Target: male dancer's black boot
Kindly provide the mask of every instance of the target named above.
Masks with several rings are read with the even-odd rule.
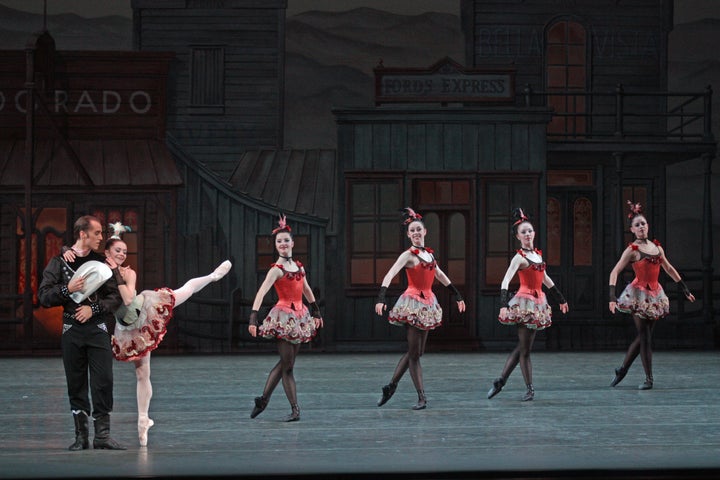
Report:
[[[81,411],[77,413],[73,413],[73,417],[75,426],[75,442],[69,446],[69,451],[77,451],[87,449],[89,448],[89,421],[87,413]]]

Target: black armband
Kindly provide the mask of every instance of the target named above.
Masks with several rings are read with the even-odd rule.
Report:
[[[94,316],[96,316],[100,314],[101,312],[101,305],[98,303],[94,303],[94,302],[90,304],[90,305],[93,317]]]
[[[508,306],[509,297],[509,293],[507,289],[501,289],[500,294],[500,308],[504,308]]]
[[[617,303],[616,290],[616,286],[614,285],[609,285],[609,289],[608,296],[609,302],[613,303],[611,302]]]
[[[560,305],[567,303],[566,299],[564,297],[555,284],[549,290],[555,301]]]
[[[127,284],[126,283],[122,276],[120,272],[119,267],[115,267],[115,268],[111,270],[113,274],[113,276],[118,286],[123,285]]]
[[[321,318],[321,314],[320,309],[317,303],[318,302],[314,302],[310,304],[311,308],[311,316],[314,318]]]
[[[446,287],[451,293],[455,295],[457,303],[458,302],[464,301],[464,300],[461,294],[457,288],[451,283],[446,286]]]
[[[386,292],[388,287],[386,287],[382,286],[377,296],[377,299],[376,304],[379,303],[386,304]]]
[[[676,282],[680,287],[684,295],[687,297],[691,295],[691,293],[689,289],[685,283],[681,278],[678,282]]]
[[[249,319],[249,325],[253,326],[257,326],[258,325],[257,314],[258,316],[258,311],[256,310],[252,310]]]
[[[70,298],[70,293],[68,288],[67,285],[63,285],[60,287],[61,293],[62,295],[67,298]]]

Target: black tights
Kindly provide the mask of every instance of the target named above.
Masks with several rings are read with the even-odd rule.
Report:
[[[270,372],[267,379],[263,393],[263,397],[268,401],[278,383],[282,380],[283,388],[288,399],[291,405],[297,405],[296,389],[296,385],[293,373],[295,359],[299,351],[300,344],[293,344],[279,339],[278,344],[278,350],[280,359]]]
[[[536,329],[530,329],[523,326],[518,326],[518,344],[507,359],[501,375],[501,377],[506,381],[519,362],[522,374],[526,384],[532,384],[532,364],[530,354],[536,333]]]
[[[408,347],[408,352],[403,355],[396,367],[391,382],[397,384],[409,367],[411,378],[416,389],[419,393],[424,391],[422,369],[420,362],[420,358],[424,353],[426,343],[429,331],[420,329],[407,325],[406,328]]]
[[[657,321],[645,319],[633,314],[633,319],[636,327],[637,333],[636,337],[629,347],[622,365],[626,370],[630,368],[636,357],[640,354],[643,367],[646,377],[652,378],[652,333]]]

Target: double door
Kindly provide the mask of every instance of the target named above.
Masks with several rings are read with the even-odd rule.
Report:
[[[599,221],[596,195],[594,191],[575,191],[549,188],[547,194],[547,239],[543,253],[548,266],[548,274],[565,296],[570,306],[570,312],[566,317],[556,313],[558,322],[565,320],[576,321],[585,321],[601,317],[601,297],[608,289],[602,287],[608,283],[603,281],[601,256],[602,248],[602,237],[598,230],[603,223]]]
[[[473,244],[470,240],[473,235],[475,212],[473,207],[475,186],[473,179],[463,178],[444,178],[440,179],[416,178],[412,180],[413,204],[423,216],[423,221],[428,231],[425,244],[434,250],[439,266],[463,295],[466,303],[466,310],[464,314],[459,314],[455,298],[448,289],[436,283],[434,291],[443,310],[443,326],[432,333],[433,342],[451,342],[459,348],[471,347],[475,340],[473,307],[474,301],[472,288],[476,274],[473,248]]]

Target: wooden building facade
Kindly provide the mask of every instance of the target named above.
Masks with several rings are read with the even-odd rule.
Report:
[[[624,346],[632,327],[623,316],[611,316],[607,308],[607,277],[630,237],[626,223],[626,199],[644,203],[653,235],[665,242],[671,260],[674,250],[682,251],[685,262],[676,264],[702,300],[691,306],[670,282],[665,283],[673,305],[672,315],[657,327],[656,344],[668,347],[717,346],[720,329],[713,307],[714,283],[710,174],[717,147],[711,128],[711,88],[703,92],[667,92],[667,43],[672,24],[672,1],[640,0],[625,2],[530,0],[515,1],[463,0],[462,19],[466,42],[466,68],[448,59],[428,68],[424,77],[417,77],[417,69],[376,68],[376,108],[337,109],[339,161],[345,216],[340,237],[346,257],[344,277],[346,301],[341,316],[358,319],[371,310],[378,283],[406,241],[395,226],[398,208],[408,204],[430,217],[430,243],[453,280],[470,300],[464,317],[450,313],[444,331],[434,333],[429,344],[442,347],[492,348],[515,341],[513,331],[497,323],[499,284],[517,244],[509,235],[509,211],[520,205],[533,214],[549,273],[568,297],[571,313],[556,318],[555,326],[538,337],[541,347],[556,349],[597,349]],[[668,189],[668,168],[693,160],[703,163],[704,179],[693,195]],[[348,339],[374,341],[391,336],[384,321],[366,314],[366,323],[338,328],[337,342]],[[673,228],[666,219],[672,202],[694,202],[693,230]],[[510,87],[493,88],[502,68],[513,73]],[[444,292],[440,293],[445,309],[453,307]],[[688,244],[695,255],[687,258]],[[453,89],[460,94],[442,96]]]
[[[0,349],[15,351],[41,351],[58,349],[62,323],[61,310],[39,308],[36,294],[45,265],[63,246],[73,243],[73,222],[82,215],[94,214],[105,223],[119,221],[131,227],[132,233],[125,235],[129,250],[128,263],[138,270],[141,287],[153,288],[173,283],[175,277],[173,241],[176,234],[174,219],[181,178],[165,142],[165,117],[167,73],[172,56],[164,53],[57,51],[51,35],[46,31],[32,36],[25,51],[4,51],[0,57],[0,248],[2,255],[0,262]]]
[[[83,82],[102,76],[92,88],[77,84],[66,109],[47,115],[62,126],[23,128],[24,117],[0,108],[0,133],[2,198],[0,249],[3,265],[0,281],[14,293],[1,296],[3,328],[27,339],[21,314],[23,265],[44,266],[42,255],[25,264],[21,249],[28,186],[39,209],[62,205],[66,213],[59,225],[40,226],[41,209],[29,222],[56,236],[37,243],[45,258],[57,249],[75,215],[101,209],[132,208],[137,222],[137,265],[145,287],[161,286],[198,275],[228,257],[235,265],[228,277],[185,304],[173,321],[165,352],[232,352],[272,348],[271,344],[250,339],[246,332],[249,305],[275,255],[270,234],[280,212],[286,214],[296,236],[295,257],[306,264],[311,285],[316,288],[327,324],[311,347],[329,350],[374,350],[404,348],[404,332],[372,312],[381,279],[407,242],[398,211],[408,204],[422,213],[430,232],[426,243],[435,249],[439,262],[467,299],[468,312],[458,315],[445,289],[435,289],[445,312],[445,326],[431,335],[430,349],[495,349],[515,343],[515,331],[497,323],[499,283],[517,245],[509,233],[511,208],[520,205],[532,214],[550,274],[568,298],[572,312],[538,337],[538,349],[597,349],[625,347],[632,323],[607,311],[607,277],[629,237],[623,222],[627,198],[646,204],[653,234],[667,245],[671,260],[678,249],[690,250],[678,264],[700,301],[692,305],[683,302],[674,286],[666,282],[673,313],[656,331],[656,344],[667,347],[720,346],[720,327],[712,306],[714,285],[710,177],[716,146],[710,123],[710,92],[667,92],[667,38],[673,24],[671,0],[590,1],[522,0],[462,0],[462,21],[466,39],[465,66],[446,58],[422,71],[380,66],[376,70],[376,106],[336,109],[337,151],[283,149],[285,0],[132,0],[136,52],[85,54]],[[144,103],[156,122],[98,131],[116,102],[91,113],[86,103],[142,79],[152,101]],[[692,196],[669,190],[668,170],[689,161],[703,162],[705,179]],[[674,201],[696,202],[693,228],[680,229],[666,220]],[[22,89],[25,60],[16,52],[0,65],[0,73]],[[43,152],[30,182],[22,180],[22,160],[27,151]],[[35,149],[26,148],[29,131],[46,131],[60,146],[38,140]],[[56,67],[37,97],[66,74]],[[113,175],[113,166],[136,160],[124,175]],[[403,290],[402,274],[390,287],[391,300]],[[57,65],[71,65],[75,52],[63,52]],[[155,75],[143,68],[158,61]]]

